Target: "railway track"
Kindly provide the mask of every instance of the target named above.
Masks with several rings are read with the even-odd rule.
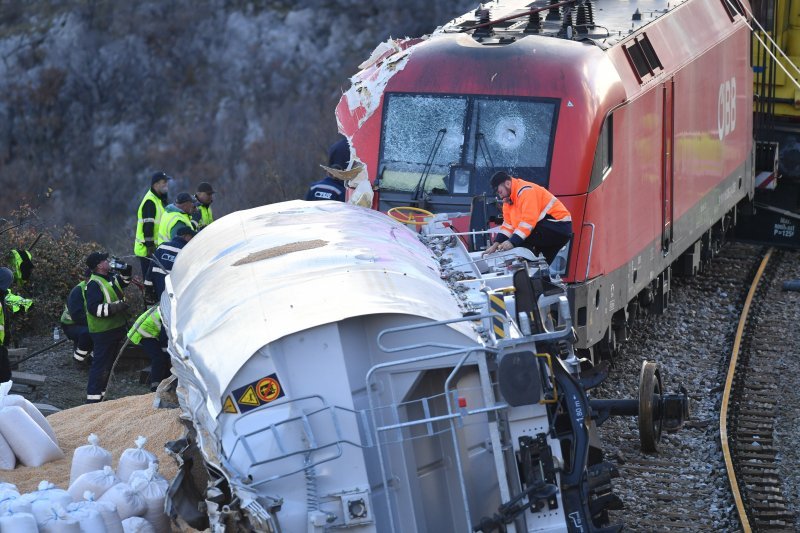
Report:
[[[633,419],[618,418],[609,420],[600,428],[601,436],[608,449],[608,458],[616,463],[621,475],[614,485],[626,508],[612,514],[612,521],[625,523],[626,531],[653,532],[735,531],[740,528],[719,442],[719,414],[728,362],[739,316],[751,278],[761,259],[761,247],[735,243],[726,246],[705,271],[692,278],[674,278],[671,306],[664,316],[647,316],[635,326],[629,342],[624,345],[606,382],[595,391],[596,398],[635,394],[642,360],[656,361],[661,369],[666,388],[673,389],[683,382],[692,401],[690,421],[679,432],[663,434],[658,453],[646,454],[640,450],[637,422]]]
[[[796,403],[798,390],[783,378],[796,371],[785,359],[797,354],[798,339],[796,313],[798,298],[781,290],[782,284],[796,262],[796,254],[788,254],[794,261],[786,266],[786,252],[770,251],[765,256],[751,286],[743,308],[733,345],[720,414],[720,439],[737,512],[744,531],[796,531],[797,517],[784,483],[786,466],[781,459],[785,447],[789,452],[794,446],[789,439],[781,440],[777,433],[782,424],[793,424],[788,420],[781,420],[783,405]]]

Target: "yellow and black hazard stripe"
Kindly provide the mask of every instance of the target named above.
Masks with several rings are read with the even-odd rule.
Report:
[[[488,293],[490,310],[493,313],[492,318],[492,327],[496,338],[501,339],[506,337],[505,329],[506,315],[506,306],[503,293],[498,291]]]

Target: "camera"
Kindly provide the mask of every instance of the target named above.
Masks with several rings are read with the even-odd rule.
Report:
[[[115,257],[109,257],[108,261],[109,265],[111,271],[118,273],[123,276],[130,276],[132,272],[132,266],[122,261]]]

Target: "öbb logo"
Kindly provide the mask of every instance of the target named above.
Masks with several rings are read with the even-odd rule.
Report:
[[[718,100],[718,113],[717,122],[719,139],[721,140],[730,133],[734,131],[736,124],[736,81],[734,77],[720,84]]]

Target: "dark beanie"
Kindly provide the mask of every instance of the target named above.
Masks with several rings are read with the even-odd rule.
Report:
[[[506,172],[502,171],[497,171],[491,178],[490,182],[492,190],[497,190],[498,186],[511,178]]]

